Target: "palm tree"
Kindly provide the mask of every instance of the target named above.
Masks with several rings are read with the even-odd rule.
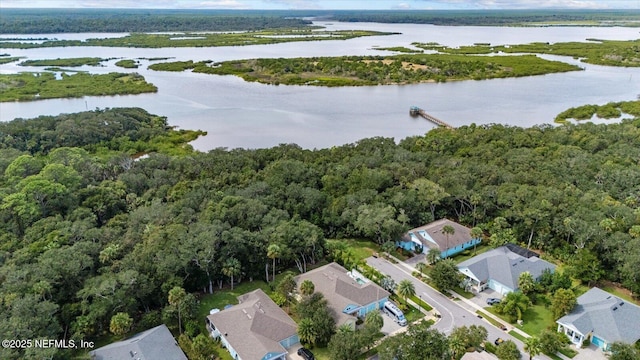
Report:
[[[453,336],[449,338],[449,348],[451,352],[451,356],[452,360],[459,359],[463,353],[465,353],[467,349],[466,346],[466,341],[458,336]]]
[[[501,303],[496,306],[498,311],[503,314],[511,318],[517,318],[517,320],[522,320],[522,315],[531,305],[531,301],[524,293],[520,292],[509,292],[506,296]]]
[[[297,331],[300,341],[307,344],[314,344],[317,336],[314,321],[310,318],[304,318],[298,323],[298,327]]]
[[[480,239],[482,242],[482,238],[484,234],[482,229],[479,227],[473,227],[471,230],[470,234],[472,239]],[[474,242],[474,255],[476,252],[476,247],[477,243]]]
[[[524,350],[529,353],[529,360],[531,360],[537,355],[541,354],[542,350],[542,344],[539,338],[534,336],[532,337],[526,338],[524,342],[525,346],[524,345]]]
[[[396,249],[396,245],[395,243],[391,241],[386,241],[388,242],[383,243],[381,247],[382,251],[388,255],[386,256],[389,256],[391,252],[395,250]]]
[[[441,260],[441,251],[438,249],[433,248],[435,249],[430,249],[426,256],[428,263],[432,265]]]
[[[410,297],[415,295],[415,286],[410,280],[406,279],[401,281],[398,285],[398,289],[397,290],[398,294],[404,298],[405,304],[407,301],[407,297]]]
[[[182,335],[181,318],[181,311],[182,305],[187,295],[185,290],[182,287],[176,286],[169,291],[168,296],[168,300],[169,304],[177,309],[178,314],[179,326],[179,331]]]
[[[226,276],[230,277],[231,283],[231,290],[233,290],[234,284],[234,276],[239,275],[241,271],[241,264],[238,259],[231,257],[233,258],[228,258],[225,262],[222,268],[222,273]]]
[[[520,273],[518,280],[518,286],[519,288],[523,293],[528,295],[530,293],[534,290],[536,285],[535,280],[531,274],[531,273],[527,271]]]
[[[302,282],[300,286],[300,290],[303,295],[310,295],[314,293],[315,289],[315,287],[312,281],[307,279]]]
[[[384,320],[379,310],[375,310],[366,314],[364,324],[365,322],[365,326],[370,327],[378,331],[382,328],[384,321]]]
[[[278,259],[281,255],[281,249],[279,245],[277,244],[271,244],[268,246],[267,253],[267,257],[273,260],[272,269],[273,273],[272,280],[273,282],[275,279],[275,267],[276,269],[275,262],[277,257]]]
[[[448,253],[449,247],[449,236],[455,234],[455,230],[452,226],[448,225],[444,225],[442,229],[442,233],[445,234],[446,238],[446,248],[447,246],[446,253],[446,257],[448,258],[449,251]]]

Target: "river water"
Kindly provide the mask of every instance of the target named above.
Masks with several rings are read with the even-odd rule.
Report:
[[[208,135],[193,142],[194,148],[204,151],[220,147],[264,148],[283,143],[295,143],[305,148],[322,148],[354,142],[365,137],[382,136],[396,139],[423,134],[435,126],[425,120],[412,118],[408,115],[410,106],[418,105],[432,115],[454,125],[499,123],[520,126],[530,126],[552,122],[556,114],[570,107],[588,104],[602,104],[612,101],[634,100],[640,93],[640,68],[622,68],[588,65],[569,58],[544,56],[580,65],[585,71],[520,78],[421,84],[331,88],[304,86],[277,86],[249,83],[232,76],[218,76],[185,72],[177,73],[146,70],[149,61],[139,60],[143,66],[137,69],[123,69],[115,66],[115,59],[100,67],[80,67],[93,73],[120,72],[138,72],[158,87],[158,93],[137,95],[43,100],[31,102],[0,103],[0,121],[82,111],[98,108],[135,106],[168,118],[170,124],[185,129],[199,129],[207,131]],[[396,32],[401,35],[367,37],[348,40],[305,42],[237,47],[148,49],[92,47],[48,48],[26,50],[0,49],[2,53],[34,59],[70,58],[74,57],[133,58],[170,57],[174,60],[224,60],[269,57],[294,57],[389,54],[374,47],[409,46],[413,42],[435,42],[449,46],[470,45],[474,43],[516,44],[540,41],[547,42],[585,41],[589,38],[623,40],[640,38],[638,28],[557,27],[523,28],[489,27],[461,27],[403,24],[317,22],[331,29],[361,29]],[[18,66],[14,63],[0,66],[0,73],[40,70],[36,68]],[[75,34],[75,38],[105,36],[94,34]],[[45,35],[26,35],[33,38]]]

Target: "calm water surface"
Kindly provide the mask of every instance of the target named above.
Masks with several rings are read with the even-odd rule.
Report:
[[[101,67],[84,67],[80,68],[96,73],[137,71],[158,87],[158,94],[45,100],[34,102],[0,103],[0,121],[82,111],[95,108],[136,106],[168,118],[169,123],[185,129],[203,129],[209,134],[195,141],[193,146],[204,151],[218,147],[243,148],[269,147],[282,143],[296,143],[306,148],[317,148],[350,143],[362,138],[376,136],[394,137],[397,141],[408,136],[423,134],[434,127],[429,122],[409,117],[408,110],[411,105],[419,105],[433,115],[454,125],[499,123],[522,126],[551,123],[556,114],[570,107],[635,99],[640,93],[640,69],[606,67],[583,64],[568,58],[544,56],[580,65],[584,71],[523,78],[391,86],[329,88],[303,86],[272,86],[246,82],[233,76],[214,76],[205,74],[158,72],[147,70],[148,61],[141,60],[142,68],[132,70],[115,67],[113,59]],[[345,23],[319,23],[331,29],[365,29],[398,32],[402,35],[368,37],[341,41],[325,41],[237,47],[140,49],[89,47],[55,48],[22,50],[4,49],[0,51],[32,59],[65,58],[91,56],[109,58],[171,57],[175,60],[223,60],[268,57],[292,57],[389,54],[374,47],[409,46],[413,42],[435,42],[450,46],[470,45],[474,43],[513,44],[541,41],[546,42],[583,41],[589,38],[625,40],[640,38],[639,29],[625,28],[549,27],[543,28],[457,27],[404,24]],[[0,73],[40,70],[35,68],[5,64],[0,67]],[[96,37],[96,34],[79,34],[73,38]]]

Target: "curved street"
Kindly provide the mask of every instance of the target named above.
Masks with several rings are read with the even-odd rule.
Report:
[[[406,279],[410,280],[414,285],[417,296],[429,304],[441,315],[441,319],[432,327],[449,335],[454,327],[477,325],[484,326],[488,331],[488,335],[487,340],[492,342],[499,337],[507,340],[511,340],[515,342],[525,358],[529,356],[524,352],[524,345],[521,341],[510,335],[506,331],[500,330],[484,319],[479,317],[471,306],[458,299],[453,300],[411,275],[412,269],[410,266],[401,262],[394,264],[383,258],[378,258],[370,257],[366,259],[367,264],[382,273],[389,276],[397,283]],[[545,355],[541,354],[533,358],[535,359],[551,359]]]

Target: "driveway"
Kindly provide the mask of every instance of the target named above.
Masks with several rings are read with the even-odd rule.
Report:
[[[383,326],[381,330],[381,331],[385,336],[390,334],[394,334],[406,328],[399,325],[388,315],[387,316],[384,312],[380,312],[383,318]]]
[[[471,301],[477,304],[482,307],[488,307],[491,306],[486,303],[487,299],[492,298],[496,298],[501,299],[504,297],[500,294],[492,289],[488,288],[483,291],[479,293],[474,293],[475,295],[471,300],[470,298]]]
[[[404,264],[393,264],[384,259],[371,257],[366,259],[368,265],[389,276],[397,283],[405,279],[410,280],[414,285],[416,291],[416,295],[431,305],[435,310],[441,314],[441,319],[432,327],[448,335],[450,334],[454,327],[476,325],[484,326],[488,332],[487,340],[492,342],[498,337],[508,340],[514,341],[524,356],[528,357],[524,352],[522,342],[503,331],[495,327],[484,319],[478,317],[472,308],[466,309],[468,305],[458,300],[455,301],[437,291],[421,281],[411,276],[411,268]],[[539,355],[533,359],[549,359],[546,355]]]

